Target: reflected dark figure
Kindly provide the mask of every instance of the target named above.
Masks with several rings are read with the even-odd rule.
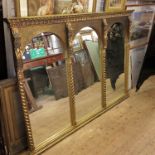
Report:
[[[148,46],[145,56],[141,70],[137,84],[136,89],[136,91],[138,91],[146,79],[147,80],[150,76],[155,75],[155,42],[154,44],[155,40],[155,25],[154,23],[153,28],[151,34],[151,35]]]
[[[117,79],[118,79],[120,74],[124,72],[124,40],[123,31],[123,27],[121,23],[115,23],[111,28],[108,34],[108,43],[106,53],[106,64],[107,78],[110,78],[112,88],[115,90],[116,88],[115,84],[116,84]]]

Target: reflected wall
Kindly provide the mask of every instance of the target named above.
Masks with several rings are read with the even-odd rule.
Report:
[[[100,63],[101,65],[100,58],[99,38],[96,32],[92,28],[88,27],[84,27],[77,33],[74,39],[73,44],[73,50],[74,52],[72,58],[73,56],[73,61],[72,65],[73,69],[73,75],[75,91],[75,101],[76,117],[77,121],[78,121],[85,118],[86,117],[96,113],[102,109],[101,104],[101,99],[102,101],[101,94],[101,70]],[[79,41],[76,40],[78,39]]]

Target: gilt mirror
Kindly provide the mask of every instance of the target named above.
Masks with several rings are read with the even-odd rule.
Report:
[[[98,35],[95,30],[90,27],[83,27],[75,36],[73,42],[73,57],[74,61],[72,65],[73,67],[74,80],[75,92],[75,103],[76,115],[77,121],[78,121],[84,118],[92,113],[92,114],[102,109],[101,102],[102,98],[101,97],[101,69],[100,64],[101,66],[100,57],[101,59],[100,52],[99,39]]]
[[[24,77],[24,87],[26,94],[28,102],[28,106],[29,114],[31,125],[33,135],[34,143],[36,146],[50,137],[59,131],[70,126],[70,120],[69,103],[67,87],[67,83],[66,66],[64,54],[64,47],[62,42],[59,37],[52,33],[48,32],[43,32],[33,37],[31,40],[25,47],[22,57],[23,61]]]
[[[107,40],[106,59],[106,94],[107,106],[109,106],[113,104],[121,98],[125,96],[126,94],[126,87],[125,64],[125,56],[126,48],[125,43],[126,41],[125,34],[126,36],[125,31],[126,31],[123,24],[118,22],[116,23],[114,23],[111,25],[107,34]]]
[[[127,79],[128,75],[127,71],[128,65],[127,59],[128,57],[126,45],[128,41],[127,29],[129,25],[125,26],[119,22],[115,22],[111,23],[107,26],[104,19],[106,15],[97,13],[98,14],[81,14],[65,16],[56,16],[21,18],[14,18],[9,20],[15,40],[14,45],[17,65],[16,68],[20,93],[27,132],[30,151],[35,154],[38,154],[53,145],[103,113],[108,109],[108,106],[119,101],[120,97],[127,95]],[[120,21],[117,14],[117,13],[113,15],[107,13],[106,17],[110,22],[112,17],[116,21]],[[124,13],[124,18],[128,24],[128,14]],[[111,48],[117,44],[121,45],[117,49]],[[105,35],[107,31],[106,27],[110,25],[108,35]],[[117,51],[113,51],[111,56],[111,50],[116,50]],[[108,43],[106,48],[106,42]]]

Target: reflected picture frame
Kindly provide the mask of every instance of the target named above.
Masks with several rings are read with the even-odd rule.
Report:
[[[15,0],[15,8],[16,16],[19,17],[36,16],[43,16],[56,14],[60,14],[62,12],[57,10],[60,9],[62,9],[62,7],[66,7],[68,5],[72,3],[72,0],[65,0],[64,3],[63,0],[56,1],[50,0],[32,0],[34,1],[30,0]],[[62,5],[62,1],[63,3]]]
[[[124,11],[125,9],[126,0],[106,0],[105,3],[105,12],[115,12]]]
[[[130,10],[134,10],[131,16],[131,21],[130,38],[130,47],[131,49],[144,46],[144,45],[148,44],[152,29],[153,25],[153,23],[155,15],[155,5],[147,4],[149,5],[130,5],[126,6],[126,10],[128,11]]]
[[[71,7],[73,0],[54,0],[54,14],[62,14],[64,10],[69,8],[70,7]]]
[[[57,14],[72,14],[67,12],[74,6],[73,3],[75,3],[77,8],[78,2],[77,0],[15,0],[15,11],[16,17],[20,17],[35,16],[43,16]],[[87,9],[87,11],[85,12],[83,9],[82,13],[85,13],[87,12],[91,13],[96,11],[96,4],[97,0],[87,0],[87,6],[82,7]],[[83,0],[79,0],[79,1],[82,5]]]

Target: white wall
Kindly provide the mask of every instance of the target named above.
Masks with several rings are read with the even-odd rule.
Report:
[[[14,65],[13,54],[13,49],[10,35],[10,31],[7,24],[5,22],[4,25],[4,29],[5,39],[6,53],[7,65],[8,73],[8,77],[11,78],[16,76],[15,71]],[[3,10],[3,17],[6,18],[12,17],[15,16],[14,0],[2,0]]]

